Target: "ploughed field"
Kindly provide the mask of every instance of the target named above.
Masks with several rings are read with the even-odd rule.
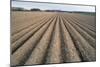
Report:
[[[11,65],[25,65],[42,64],[60,63],[81,62],[95,61],[96,59],[96,29],[95,20],[95,16],[92,16],[80,14],[71,13],[57,12],[29,12],[13,11],[11,15]]]

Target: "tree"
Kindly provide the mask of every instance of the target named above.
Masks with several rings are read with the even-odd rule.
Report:
[[[26,9],[19,7],[12,7],[12,10],[15,11],[24,11]]]
[[[42,11],[40,9],[36,8],[32,8],[31,11]]]

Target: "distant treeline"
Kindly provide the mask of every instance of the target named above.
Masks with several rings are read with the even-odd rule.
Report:
[[[68,11],[56,10],[42,10],[38,8],[32,8],[29,10],[24,8],[16,7],[12,7],[12,9],[10,10],[15,11],[39,11],[52,12],[66,12]]]
[[[96,15],[96,12],[82,12],[78,11],[74,11],[71,13],[76,13],[81,14],[94,16]]]
[[[37,8],[33,8],[29,10],[24,8],[16,7],[11,7],[13,8],[10,10],[14,11],[43,11]]]
[[[32,8],[29,10],[24,8],[16,7],[12,7],[12,9],[10,10],[15,11],[34,11],[47,12],[61,12],[74,13],[78,13],[88,15],[96,15],[96,13],[94,12],[88,12],[76,11],[68,11],[56,10],[42,10],[38,8]]]
[[[19,7],[12,7],[11,10],[14,11],[25,11],[26,9]]]

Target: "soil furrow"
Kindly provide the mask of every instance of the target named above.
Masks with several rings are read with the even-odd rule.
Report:
[[[78,49],[80,52],[83,58],[81,59],[84,61],[95,61],[96,55],[95,57],[96,53],[95,55],[95,49],[92,47],[90,45],[80,34],[80,33],[77,32],[76,29],[74,29],[72,25],[70,25],[68,21],[66,21],[63,17],[64,21],[64,22],[66,26],[66,27],[70,33],[71,35],[74,39],[74,41],[77,43],[75,44],[78,48]]]
[[[90,43],[92,47],[96,48],[96,42],[94,38],[90,36],[87,32],[83,30],[78,26],[75,24],[73,23],[76,22],[70,19],[66,19],[78,32]]]
[[[47,64],[52,63],[61,63],[62,61],[61,48],[61,42],[60,38],[61,40],[60,35],[59,22],[60,24],[59,19],[59,15],[58,18],[56,22],[55,29],[53,33],[54,33],[53,36],[52,40],[50,44],[50,46],[47,57],[46,62]]]
[[[80,58],[78,53],[72,40],[65,26],[64,25],[62,18],[63,18],[62,16],[60,20],[61,20],[60,26],[61,24],[61,30],[63,39],[65,46],[66,47],[63,47],[65,50],[66,59],[65,62],[80,62],[81,60],[81,58]]]
[[[16,41],[11,45],[12,53],[14,53],[16,49],[17,50],[22,44],[26,43],[24,42],[26,41],[37,31],[50,20],[53,19],[48,17],[49,18],[44,21],[46,22],[44,22],[38,26],[37,27],[26,34],[18,40]]]
[[[38,64],[42,64],[44,60],[44,56],[45,56],[48,45],[49,45],[51,36],[53,29],[56,19],[56,17],[51,23],[48,29],[47,30],[43,35],[41,39],[37,45],[34,49],[31,55],[25,64],[26,65]]]
[[[13,43],[17,40],[23,36],[24,36],[24,34],[28,33],[30,31],[35,28],[40,24],[44,22],[46,19],[45,18],[47,17],[44,17],[40,20],[41,22],[38,21],[38,24],[37,22],[31,26],[29,26],[29,27],[22,30],[14,35],[12,35],[11,40],[12,38],[11,43]]]
[[[35,46],[36,44],[44,33],[45,31],[48,27],[54,18],[51,19],[51,20],[47,22],[47,24],[43,26],[43,27],[38,30],[40,31],[38,31],[27,41],[15,52],[11,55],[11,60],[12,58],[11,63],[14,65],[23,65],[27,59],[30,55],[30,54]]]

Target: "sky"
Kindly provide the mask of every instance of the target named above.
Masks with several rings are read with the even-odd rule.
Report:
[[[26,2],[22,1],[24,2],[20,1],[12,1],[12,7],[22,7],[26,9],[37,8],[41,9],[42,10],[49,10],[47,9],[52,10],[56,10],[69,11],[77,11],[90,12],[95,12],[95,7],[93,6],[86,6],[72,5],[58,4],[51,3],[53,4],[49,3],[41,3],[37,2],[39,3],[35,2]]]
[[[34,1],[47,2],[51,2],[62,3],[66,3],[79,4],[83,4],[92,5],[96,5],[96,0],[22,0],[25,1]]]

